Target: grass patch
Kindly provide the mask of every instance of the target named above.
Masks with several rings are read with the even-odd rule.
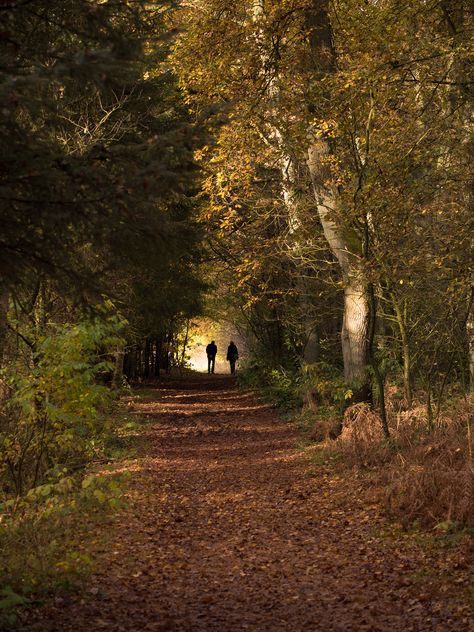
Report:
[[[306,450],[309,447],[313,445],[313,442],[309,439],[305,437],[303,437],[296,442],[296,449],[302,451]]]
[[[429,530],[425,529],[417,520],[408,525],[396,522],[389,522],[378,528],[373,531],[374,537],[396,541],[404,540],[422,548],[428,550],[453,550],[458,549],[460,545],[474,538],[474,528],[470,527],[463,527],[460,524],[447,522],[439,523]]]
[[[132,389],[131,393],[128,398],[129,401],[138,400],[147,402],[148,401],[155,401],[159,398],[160,392],[159,388],[155,387],[138,387],[133,389]]]
[[[140,450],[144,444],[143,429],[152,424],[152,420],[135,414],[129,413],[125,414],[122,412],[117,418],[116,422],[104,441],[104,457],[112,460],[132,458],[136,457]]]
[[[321,446],[315,450],[309,455],[309,459],[312,464],[318,466],[328,465],[332,465],[341,462],[343,459],[343,455],[335,449],[329,447]]]

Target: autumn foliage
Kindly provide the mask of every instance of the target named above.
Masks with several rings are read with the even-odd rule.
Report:
[[[266,589],[282,569],[272,550],[293,568],[293,590],[271,600],[258,591],[260,619],[247,623],[276,631],[289,611],[303,627],[332,624],[297,605],[315,601],[307,575],[324,584],[323,568],[331,575],[343,565],[351,588],[359,575],[336,546],[347,526],[357,551],[366,551],[369,531],[360,534],[346,500],[374,486],[377,507],[408,533],[415,527],[462,537],[474,525],[472,416],[474,383],[472,108],[473,7],[466,0],[12,0],[0,7],[0,542],[10,543],[4,550],[25,550],[26,570],[21,570],[21,556],[6,554],[0,612],[90,571],[88,552],[70,544],[89,507],[95,517],[121,507],[117,471],[134,469],[122,460],[137,455],[139,511],[144,509],[143,470],[152,472],[153,487],[166,509],[153,502],[147,532],[134,517],[142,553],[150,549],[164,567],[131,577],[151,576],[165,585],[168,571],[175,580],[160,629],[200,629],[195,623],[207,603],[216,626],[239,625],[240,605],[226,618],[209,585],[225,586],[234,601],[243,594],[222,577],[234,573],[254,592],[250,572],[259,576]],[[221,339],[239,339],[238,393],[226,382],[202,382],[219,401],[214,408],[203,404],[198,378],[189,377],[189,350],[200,327],[199,341],[218,330]],[[172,592],[186,576],[194,519],[210,536],[198,551],[210,562],[213,544],[223,565],[213,577],[194,560],[206,598],[189,619],[171,613]],[[164,391],[136,401],[133,387],[167,385],[179,375],[190,404],[176,385],[169,388],[180,403],[176,410]],[[308,461],[322,468],[312,488],[305,465],[293,469],[290,443],[300,441]],[[309,563],[302,552],[307,540],[313,556],[318,542],[311,520],[331,528],[321,535],[330,553]],[[342,589],[334,629],[351,626]],[[377,625],[364,592],[362,630]],[[220,511],[227,522],[237,520],[229,542],[218,527]],[[425,599],[415,603],[413,629],[422,629]],[[450,619],[427,608],[430,630]],[[171,502],[159,476],[177,486],[178,503]],[[173,529],[187,540],[183,550],[171,546]],[[243,419],[226,434],[227,426],[214,417]],[[306,500],[320,494],[316,521]],[[229,457],[234,468],[227,478],[218,462]],[[298,551],[293,558],[282,542],[294,537]],[[205,499],[203,510],[181,467]],[[294,435],[267,406],[291,420]],[[274,499],[264,480],[267,471],[278,492]],[[129,553],[134,535],[125,528]],[[408,597],[402,585],[395,601]],[[107,627],[107,619],[98,617],[98,629]]]

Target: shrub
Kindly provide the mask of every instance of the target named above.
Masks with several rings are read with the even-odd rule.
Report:
[[[291,410],[302,406],[302,401],[300,390],[300,377],[297,372],[286,369],[282,367],[276,368],[271,368],[253,363],[244,368],[238,376],[239,384],[245,388],[250,388],[256,391],[275,406],[284,410]]]
[[[53,334],[40,341],[36,348],[31,366],[13,366],[6,378],[8,395],[0,415],[0,453],[1,457],[0,478],[4,497],[11,495],[21,496],[44,481],[51,479],[58,467],[66,466],[74,468],[92,458],[101,451],[103,437],[107,427],[107,411],[113,401],[110,390],[98,382],[103,373],[111,369],[107,354],[119,341],[118,335],[122,324],[118,317],[108,316],[90,320],[74,325],[58,326]]]
[[[317,362],[319,363],[305,365],[301,370],[301,377],[299,382],[299,386],[306,408],[315,409],[321,406],[333,406],[335,412],[341,414],[346,406],[347,402],[353,395],[353,391],[347,383],[339,369],[324,362]]]
[[[124,475],[90,475],[83,479],[64,475],[54,483],[49,483],[33,488],[21,499],[17,498],[3,503],[0,508],[0,629],[11,630],[21,622],[21,606],[27,605],[32,600],[62,588],[68,588],[93,569],[93,559],[88,541],[100,522],[113,510],[123,506],[121,484]]]

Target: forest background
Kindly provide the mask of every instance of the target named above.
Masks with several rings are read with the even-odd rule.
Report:
[[[474,523],[473,413],[474,353],[472,167],[472,7],[462,0],[367,1],[339,0],[192,0],[181,2],[11,0],[0,7],[2,28],[0,102],[1,169],[0,178],[0,364],[1,538],[16,545],[54,524],[60,542],[73,506],[120,505],[118,486],[88,475],[90,464],[107,458],[129,420],[116,410],[116,400],[130,382],[157,379],[174,367],[185,368],[194,322],[210,317],[237,332],[251,353],[239,379],[291,412],[308,439],[323,442],[328,455],[338,454],[349,467],[376,468],[386,485],[392,508],[407,522],[461,528]],[[30,565],[16,584],[3,590],[5,607],[35,591],[47,574],[39,551],[44,544],[40,537]],[[58,573],[87,566],[88,560],[67,558],[58,543]],[[8,572],[18,568],[20,562],[10,558]]]

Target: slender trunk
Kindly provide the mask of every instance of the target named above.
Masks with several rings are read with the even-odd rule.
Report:
[[[116,348],[115,354],[114,373],[113,371],[112,383],[111,385],[113,390],[118,390],[121,388],[123,379],[124,369],[125,349],[124,344]]]
[[[319,333],[317,329],[311,326],[309,318],[305,322],[305,335],[306,343],[304,347],[303,354],[303,358],[304,362],[308,364],[312,364],[316,363],[320,361],[320,342]]]
[[[374,347],[377,318],[377,305],[375,291],[373,284],[369,284],[368,289],[371,317],[369,327],[369,358],[374,374],[378,389],[379,404],[383,430],[386,439],[390,438],[390,434],[387,417],[385,401],[384,382],[377,359],[374,352]]]
[[[131,348],[130,348],[127,354],[127,376],[132,380],[136,378],[137,370],[137,349],[135,345]]]
[[[153,337],[151,340],[150,353],[150,377],[153,378],[156,376],[156,341]]]
[[[145,373],[144,352],[144,348],[143,341],[139,346],[137,350],[137,360],[138,372],[138,376],[140,380],[143,380]]]
[[[410,350],[407,339],[405,337],[402,341],[403,365],[404,396],[406,401],[407,408],[411,408],[413,399],[412,384],[412,378],[411,355]]]
[[[143,375],[145,379],[149,379],[150,363],[150,339],[146,338],[143,348]]]
[[[173,334],[168,331],[166,343],[164,350],[162,350],[162,355],[163,361],[167,375],[171,373],[174,356],[173,349]]]
[[[43,401],[42,396],[37,396],[35,399],[35,406],[37,419],[37,423],[41,426],[40,435],[40,440],[38,454],[35,455],[36,463],[33,480],[31,487],[36,487],[40,477],[40,469],[42,464],[44,452],[46,447],[45,444],[45,439],[47,427],[47,422],[48,420]]]
[[[431,383],[428,387],[427,396],[426,407],[426,411],[428,427],[430,431],[432,430],[434,425],[433,420],[432,400],[431,389]]]
[[[474,391],[474,286],[471,291],[471,296],[469,300],[469,309],[468,316],[466,322],[466,326],[468,345],[469,377],[470,375],[470,388],[473,393]]]
[[[161,336],[155,340],[155,351],[156,355],[155,358],[155,377],[160,379],[161,374],[161,370],[163,367],[162,363],[163,349],[163,337]]]
[[[5,351],[7,336],[8,326],[7,317],[9,304],[10,292],[6,286],[2,286],[0,293],[0,367],[2,366],[4,355],[5,357]]]
[[[190,322],[187,318],[186,325],[185,337],[183,342],[183,346],[180,359],[179,364],[180,369],[184,368],[186,357],[186,351],[188,344],[189,338],[189,334]]]
[[[412,406],[413,392],[412,367],[411,352],[407,327],[406,316],[406,305],[402,311],[402,309],[397,299],[394,294],[391,294],[392,302],[395,312],[398,327],[400,332],[403,366],[404,395],[408,409]]]

